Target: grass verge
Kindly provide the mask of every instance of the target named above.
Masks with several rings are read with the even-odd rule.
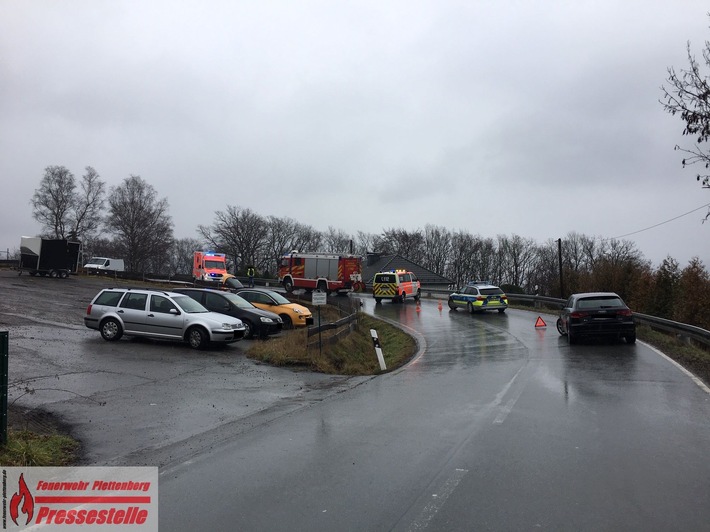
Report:
[[[337,343],[331,343],[332,331],[323,332],[319,341],[318,334],[308,339],[306,329],[290,331],[278,338],[273,338],[263,342],[254,343],[247,352],[247,357],[277,366],[282,366],[330,374],[349,375],[375,375],[381,372],[369,329],[376,329],[388,371],[398,368],[408,361],[415,353],[417,348],[416,341],[408,334],[396,327],[363,313],[358,313],[355,329],[349,334],[338,339]]]
[[[26,429],[21,430],[8,430],[8,443],[4,447],[0,447],[0,464],[7,467],[30,466],[61,466],[70,465],[75,462],[80,445],[77,441],[69,436],[60,434],[42,434]]]

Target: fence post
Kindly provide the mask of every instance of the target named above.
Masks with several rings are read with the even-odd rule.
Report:
[[[9,358],[8,346],[9,333],[6,331],[0,331],[0,445],[4,446],[7,442],[8,406],[8,370],[9,366],[8,362]]]

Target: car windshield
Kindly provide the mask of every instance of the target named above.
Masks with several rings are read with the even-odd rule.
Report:
[[[289,304],[292,302],[290,301],[280,294],[276,292],[269,291],[268,294],[271,298],[272,297],[277,305]]]
[[[174,302],[186,313],[194,313],[209,312],[204,306],[190,297],[185,295],[176,296],[173,297]]]
[[[225,263],[221,261],[217,260],[205,260],[204,264],[205,268],[210,269],[224,269],[225,265]]]
[[[224,297],[230,301],[234,305],[239,308],[253,309],[255,307],[251,303],[238,295],[229,293],[223,295]]]

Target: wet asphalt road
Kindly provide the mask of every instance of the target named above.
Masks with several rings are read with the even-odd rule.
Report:
[[[170,530],[457,530],[710,530],[710,393],[675,365],[645,345],[596,343],[571,346],[556,332],[553,316],[543,315],[549,327],[535,329],[536,314],[522,311],[474,316],[437,308],[437,301],[424,301],[418,313],[414,304],[376,306],[366,299],[366,311],[405,324],[419,337],[425,351],[407,367],[360,384],[356,388],[242,434],[221,447],[160,471],[161,525]]]
[[[0,272],[0,330],[10,329],[11,381],[24,378],[36,391],[18,399],[18,404],[44,407],[63,416],[86,443],[88,464],[161,465],[160,500],[161,530],[709,530],[710,503],[710,394],[672,363],[643,344],[583,344],[570,347],[554,328],[554,316],[543,315],[549,327],[535,329],[536,314],[520,311],[474,316],[437,308],[437,301],[424,301],[418,313],[412,301],[403,306],[364,300],[366,312],[404,324],[418,337],[423,351],[408,367],[376,378],[349,379],[298,373],[257,365],[245,358],[239,344],[199,354],[182,345],[124,340],[111,345],[83,326],[80,317],[101,281],[33,279]],[[23,391],[15,385],[10,401]]]

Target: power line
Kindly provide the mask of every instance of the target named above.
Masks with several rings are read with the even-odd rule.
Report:
[[[618,236],[609,238],[609,240],[617,239],[632,235],[652,229],[670,222],[707,207],[710,206],[710,202],[697,208],[675,217],[665,221],[656,224],[643,229],[638,230],[633,232]]]

